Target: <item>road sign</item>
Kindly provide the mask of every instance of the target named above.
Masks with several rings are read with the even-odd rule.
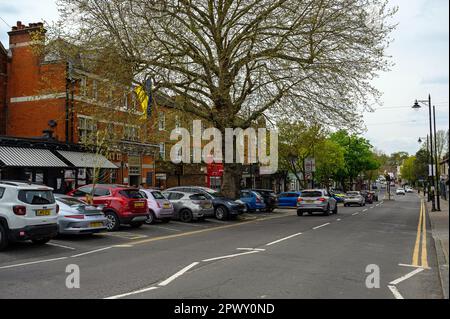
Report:
[[[311,173],[316,171],[316,167],[315,158],[309,158],[305,159],[305,172],[307,173]]]

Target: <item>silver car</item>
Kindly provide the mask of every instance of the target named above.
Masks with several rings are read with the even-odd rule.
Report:
[[[205,195],[197,193],[186,192],[172,191],[163,192],[163,194],[172,204],[174,208],[174,218],[179,220],[183,222],[190,222],[194,220],[201,220],[208,216],[213,214],[214,210],[213,205],[211,200],[207,199]]]
[[[157,190],[145,189],[141,189],[140,191],[147,200],[149,211],[149,215],[146,221],[147,224],[152,224],[158,220],[166,223],[170,221],[173,217],[174,213],[174,209],[171,203],[161,192]]]
[[[107,220],[102,211],[102,207],[91,206],[77,198],[64,195],[55,195],[56,202],[59,207],[58,220],[57,218],[58,228],[58,234],[92,234],[107,231]]]
[[[338,213],[338,207],[337,202],[331,195],[327,190],[318,189],[302,190],[299,198],[298,196],[297,209],[297,215],[302,217],[304,213],[322,212],[326,216],[330,215],[331,213],[336,214]]]
[[[366,204],[366,202],[364,196],[358,191],[350,191],[348,192],[347,192],[345,197],[344,200],[344,206],[348,207],[349,206],[354,205],[365,206]]]

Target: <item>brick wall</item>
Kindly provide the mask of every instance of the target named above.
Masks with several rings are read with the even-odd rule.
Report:
[[[6,135],[6,114],[7,84],[7,52],[2,43],[0,43],[0,135]]]

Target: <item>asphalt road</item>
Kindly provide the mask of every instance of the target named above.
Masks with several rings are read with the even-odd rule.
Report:
[[[271,214],[244,215],[240,220],[224,222],[214,220],[185,224],[177,222],[147,226],[137,230],[124,228],[116,233],[101,234],[88,237],[62,237],[40,248],[28,243],[15,244],[5,252],[0,253],[0,298],[164,298],[229,298],[233,299],[248,298],[264,299],[277,298],[442,298],[436,263],[434,244],[427,219],[424,229],[420,221],[420,200],[416,194],[408,194],[391,201],[381,201],[365,207],[340,207],[338,215],[325,216],[317,215],[298,217],[295,210],[279,210]],[[76,264],[80,270],[80,289],[66,288],[66,266]],[[366,288],[367,265],[376,265],[380,273],[380,288]]]

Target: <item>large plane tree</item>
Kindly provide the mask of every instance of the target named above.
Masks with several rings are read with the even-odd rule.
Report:
[[[227,128],[247,128],[263,117],[270,120],[283,117],[303,121],[313,119],[327,125],[343,127],[359,125],[361,112],[377,100],[378,94],[371,81],[378,73],[389,69],[389,59],[385,53],[390,41],[389,35],[394,26],[391,19],[396,9],[388,7],[388,0],[108,0],[59,0],[62,22],[55,29],[58,36],[86,51],[86,55],[94,60],[99,57],[104,58],[93,63],[103,76],[113,79],[141,83],[147,78],[152,78],[154,85],[153,90],[171,96],[182,96],[182,102],[173,106],[213,124],[223,132]],[[239,186],[239,175],[235,165],[226,163],[222,187],[224,192],[233,196]],[[103,54],[91,54],[96,51]]]

